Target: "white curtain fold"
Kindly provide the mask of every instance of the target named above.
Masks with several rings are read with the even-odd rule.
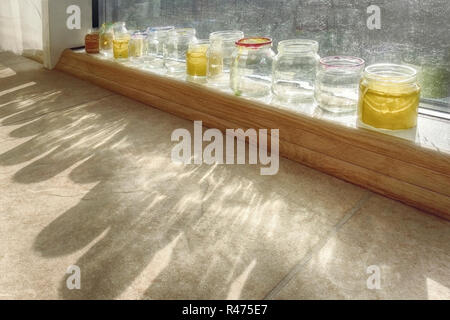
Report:
[[[42,28],[42,13],[41,0],[0,0],[0,51],[11,51],[17,54],[23,54],[27,52],[42,52],[43,47]]]

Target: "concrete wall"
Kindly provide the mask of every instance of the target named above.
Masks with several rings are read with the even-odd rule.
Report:
[[[79,47],[84,45],[84,38],[89,28],[92,27],[92,0],[42,0],[43,24],[44,52],[44,64],[46,68],[52,69],[57,63],[63,50],[67,48]],[[70,15],[65,12],[70,5],[77,5],[81,10],[81,28],[72,30],[68,29],[66,22]]]

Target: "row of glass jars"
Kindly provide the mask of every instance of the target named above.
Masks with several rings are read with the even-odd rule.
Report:
[[[349,112],[358,109],[359,121],[372,127],[395,130],[414,127],[417,122],[417,114],[420,95],[420,88],[417,83],[416,71],[410,67],[386,64],[369,66],[364,70],[364,60],[354,57],[337,56],[320,58],[318,54],[319,46],[317,42],[312,40],[287,40],[279,42],[277,56],[272,49],[272,39],[263,37],[244,38],[242,31],[222,31],[211,33],[209,40],[197,40],[195,29],[191,28],[158,27],[147,29],[145,33],[136,32],[131,35],[127,32],[124,22],[113,25],[112,36],[101,37],[109,32],[100,33],[100,39],[112,39],[113,46],[101,46],[105,51],[112,50],[116,59],[138,58],[154,68],[164,68],[170,74],[186,74],[190,80],[202,80],[216,86],[224,88],[230,87],[235,95],[253,98],[262,98],[273,93],[278,99],[294,104],[316,100],[320,107],[331,112]]]

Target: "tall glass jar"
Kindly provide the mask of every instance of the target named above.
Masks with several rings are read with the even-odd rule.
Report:
[[[190,43],[196,40],[196,30],[192,28],[176,28],[178,29],[170,30],[168,40],[164,46],[164,64],[169,74],[185,74],[186,70],[185,62],[186,56],[188,49]]]
[[[359,88],[360,91],[358,109],[358,118],[360,122],[371,127],[380,129],[397,130],[409,129],[417,126],[418,110],[421,89],[417,80],[417,73],[415,69],[404,65],[388,64],[376,64],[370,66],[365,69]]]
[[[230,72],[232,61],[232,55],[234,51],[236,42],[244,37],[244,33],[242,31],[234,30],[229,30],[225,31],[219,31],[211,33],[209,38],[210,40],[210,48],[208,52],[208,69],[207,71],[208,83],[218,86],[229,88],[229,82]]]
[[[317,41],[300,39],[288,40],[279,42],[278,47],[278,53],[275,59],[273,67],[272,84],[272,90],[276,97],[282,100],[291,102],[300,103],[313,100],[317,69],[320,58],[318,54],[319,45]]]
[[[128,60],[129,56],[129,49],[130,35],[127,30],[125,22],[119,22],[114,24],[113,31],[114,29],[113,52],[115,60]]]
[[[151,68],[162,68],[164,64],[164,46],[167,42],[169,37],[169,32],[176,28],[172,26],[164,26],[162,27],[156,27],[148,28],[147,31],[148,36],[147,41],[147,51],[145,59],[150,65]]]
[[[344,112],[351,112],[356,110],[358,105],[359,85],[361,76],[365,63],[363,59],[355,57],[341,56],[332,56],[320,59],[320,62],[315,89],[315,98],[320,107],[327,111],[339,113]]]
[[[272,39],[264,37],[243,38],[236,42],[236,47],[232,57],[232,64],[230,78],[230,86],[235,95],[252,98],[263,98],[270,95],[271,91],[271,81],[272,65],[275,54],[272,49]]]
[[[200,82],[206,82],[207,71],[207,67],[208,61],[207,54],[210,45],[209,40],[193,40],[189,45],[186,57],[186,67],[187,79],[191,81]]]
[[[104,56],[111,57],[113,56],[113,31],[112,24],[108,23],[104,23],[101,28],[100,33],[100,51]]]
[[[130,55],[135,62],[141,62],[144,56],[146,48],[145,43],[146,43],[147,35],[146,33],[137,31],[132,34],[130,41],[129,47],[129,51]]]

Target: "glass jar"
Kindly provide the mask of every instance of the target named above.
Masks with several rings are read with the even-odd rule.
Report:
[[[388,64],[375,64],[366,68],[360,81],[359,90],[358,118],[361,123],[375,128],[393,130],[400,130],[414,128],[417,124],[418,110],[421,89],[417,80],[417,73],[415,69],[404,65]]]
[[[279,100],[291,102],[300,103],[313,100],[317,69],[320,58],[318,54],[319,45],[317,41],[300,39],[288,40],[279,42],[278,47],[278,53],[275,59],[273,67],[272,84],[272,91]]]
[[[275,54],[272,49],[272,39],[264,37],[254,37],[250,38],[244,38],[236,42],[236,47],[232,56],[232,64],[230,78],[230,86],[235,95],[239,96],[257,98],[262,98],[270,95],[271,89],[271,81],[272,65]]]
[[[320,59],[319,69],[317,75],[317,79],[315,87],[315,98],[320,107],[328,111],[337,113],[346,112],[351,112],[356,110],[358,105],[359,85],[362,72],[365,64],[364,60],[356,57],[338,56],[333,56]]]
[[[129,49],[130,35],[127,30],[124,22],[119,22],[114,24],[113,29],[114,30],[113,49],[114,58],[118,60],[128,60],[129,56]]]
[[[86,53],[91,54],[96,54],[100,52],[100,39],[99,30],[97,29],[92,29],[86,34],[85,39],[85,49]]]
[[[210,44],[209,40],[193,40],[189,45],[186,57],[186,72],[189,80],[206,80],[207,72],[207,65],[208,63],[207,54]]]
[[[101,28],[100,33],[100,51],[103,55],[108,56],[108,57],[113,55],[113,33],[112,24],[106,23],[104,23]]]
[[[147,37],[147,33],[137,31],[133,33],[130,40],[129,47],[129,54],[133,59],[134,60],[138,62],[141,61],[144,55],[145,51],[145,42]]]
[[[244,37],[244,33],[242,31],[234,30],[228,30],[226,31],[220,31],[211,33],[209,38],[210,40],[210,48],[208,52],[208,69],[207,71],[208,83],[225,87],[229,87],[229,75],[232,62],[232,55],[234,51],[236,42]]]
[[[152,67],[158,68],[162,68],[164,64],[163,61],[164,53],[163,55],[164,49],[164,45],[167,43],[170,31],[176,28],[172,26],[165,26],[163,27],[156,27],[148,28],[147,31],[148,36],[147,39],[147,51],[145,59],[150,65]]]
[[[196,30],[192,28],[176,28],[176,29],[169,31],[169,36],[167,41],[164,46],[164,64],[169,74],[185,74],[186,70],[185,62],[186,56],[188,49],[190,43],[196,40]]]

